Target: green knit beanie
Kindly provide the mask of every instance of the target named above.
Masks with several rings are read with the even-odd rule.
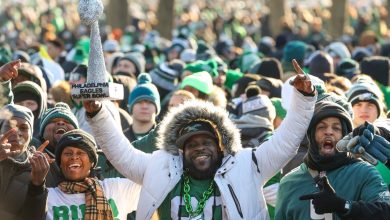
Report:
[[[152,82],[151,76],[147,73],[141,73],[138,77],[138,79],[137,86],[132,90],[128,99],[128,111],[131,115],[132,114],[132,110],[135,103],[142,100],[147,100],[151,102],[155,105],[156,109],[156,114],[160,114],[159,113],[161,109],[160,100],[160,96],[157,88]]]
[[[291,41],[284,47],[283,54],[283,61],[289,63],[294,59],[296,59],[299,63],[304,61],[306,48],[307,48],[307,44],[301,41]]]
[[[188,76],[184,78],[180,86],[181,90],[182,89],[186,86],[190,86],[198,90],[203,93],[207,94],[208,95],[212,92],[213,88],[213,84],[212,79],[209,73],[204,71],[200,72],[198,72]]]
[[[75,127],[76,129],[79,128],[78,121],[77,119],[67,104],[62,102],[57,102],[54,107],[47,110],[42,117],[41,123],[40,126],[40,136],[42,137],[46,126],[54,119],[57,118],[62,118],[64,119]]]

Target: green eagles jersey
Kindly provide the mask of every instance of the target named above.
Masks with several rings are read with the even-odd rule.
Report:
[[[178,219],[178,213],[180,209],[180,215],[182,220],[197,219],[211,219],[213,214],[215,220],[222,220],[222,208],[221,206],[222,202],[221,198],[220,193],[217,186],[215,184],[214,192],[206,202],[203,211],[200,215],[193,218],[189,218],[189,214],[186,210],[184,200],[180,195],[184,194],[181,188],[183,183],[181,179],[176,185],[167,196],[161,205],[158,209],[158,214],[160,219],[168,220],[171,219]],[[204,193],[209,187],[212,180],[196,180],[192,178],[189,178],[190,191],[189,193],[191,197],[191,203],[193,210],[196,210],[198,203],[202,198]]]
[[[390,190],[390,170],[387,166],[382,163],[378,161],[378,165],[376,166],[375,167],[381,175],[388,187]]]
[[[377,170],[372,166],[364,162],[357,162],[355,163],[343,166],[335,170],[327,172],[327,176],[330,184],[339,196],[347,200],[358,201],[366,201],[370,202],[375,201],[385,201],[390,202],[389,192],[385,183]],[[297,220],[305,219],[310,220],[322,219],[331,220],[340,219],[336,214],[328,213],[322,215],[316,214],[310,200],[304,201],[299,200],[300,196],[314,193],[319,191],[305,164],[302,165],[281,179],[277,200],[275,219],[280,220],[282,219]]]

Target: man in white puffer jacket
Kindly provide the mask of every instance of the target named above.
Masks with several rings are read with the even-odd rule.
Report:
[[[227,112],[208,103],[200,101],[192,101],[173,109],[163,120],[158,131],[158,146],[160,150],[147,154],[135,149],[116,126],[106,107],[97,102],[84,102],[92,130],[97,142],[110,161],[121,174],[142,186],[140,198],[137,210],[137,219],[150,219],[155,213],[161,219],[269,219],[267,210],[261,186],[287,163],[296,153],[299,145],[305,134],[313,113],[316,97],[316,93],[309,78],[305,76],[299,66],[294,62],[298,74],[292,83],[295,88],[292,100],[292,106],[282,124],[270,139],[254,149],[242,149],[238,130],[228,117]]]

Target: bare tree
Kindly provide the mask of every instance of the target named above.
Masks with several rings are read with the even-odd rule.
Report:
[[[267,5],[269,9],[269,23],[271,30],[272,35],[275,36],[279,34],[281,32],[282,28],[282,24],[283,20],[286,22],[292,22],[291,14],[291,10],[287,7],[287,1],[283,0],[267,0]]]
[[[331,18],[330,28],[329,32],[333,39],[337,39],[338,38],[343,34],[347,19],[347,0],[333,0],[332,2],[331,13],[332,17]]]
[[[160,0],[157,15],[158,23],[156,27],[156,30],[160,33],[162,37],[169,39],[171,39],[172,35],[172,29],[173,31],[175,13],[174,10],[175,0]]]
[[[387,3],[386,7],[387,11],[387,15],[386,22],[387,26],[390,27],[390,0],[387,0],[386,3]]]
[[[106,14],[107,16],[107,21],[109,25],[113,28],[119,28],[124,29],[130,22],[130,17],[128,7],[128,1],[126,0],[110,0],[108,5]]]

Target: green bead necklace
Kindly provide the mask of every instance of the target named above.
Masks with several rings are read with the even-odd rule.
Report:
[[[201,214],[202,213],[206,202],[210,197],[212,194],[214,190],[214,181],[211,182],[209,187],[205,192],[204,190],[202,198],[199,202],[195,211],[194,212],[191,203],[191,198],[189,193],[190,191],[189,178],[188,174],[185,173],[184,178],[184,199],[186,211],[188,212],[190,217],[195,217]]]

